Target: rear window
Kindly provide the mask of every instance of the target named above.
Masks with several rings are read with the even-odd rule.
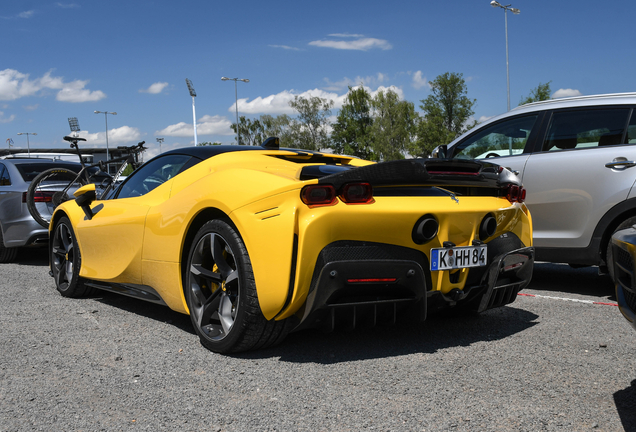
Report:
[[[46,170],[53,168],[66,168],[78,173],[81,168],[81,165],[69,164],[60,164],[59,162],[55,163],[16,163],[14,164],[20,173],[22,177],[25,182],[29,182],[33,180],[37,175]]]

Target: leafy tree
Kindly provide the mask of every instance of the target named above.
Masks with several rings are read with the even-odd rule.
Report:
[[[220,142],[202,142],[197,144],[199,145],[197,146],[207,146],[218,145],[222,145],[222,143]]]
[[[551,99],[551,90],[550,85],[551,81],[545,83],[541,83],[534,89],[531,92],[527,97],[521,99],[519,105],[523,105],[529,103]]]
[[[446,72],[430,82],[431,93],[426,99],[422,100],[420,107],[423,111],[423,119],[418,126],[418,141],[409,149],[413,155],[422,156],[428,155],[432,149],[441,144],[447,144],[458,136],[474,126],[476,122],[468,124],[470,117],[474,114],[473,107],[477,100],[467,98],[467,87],[462,74]]]
[[[288,103],[298,114],[297,118],[291,120],[290,125],[290,136],[294,147],[309,150],[318,150],[329,147],[329,135],[328,133],[329,119],[334,102],[320,97],[312,97],[306,98],[299,96],[295,96],[293,101]]]
[[[373,119],[371,116],[371,95],[361,86],[355,89],[349,86],[349,92],[333,126],[333,130],[331,135],[332,141],[332,147],[335,153],[351,155],[366,159],[370,159],[372,154],[371,145],[370,128],[373,123]]]
[[[238,139],[240,139],[239,145],[260,145],[263,141],[263,127],[258,119],[254,120],[249,119],[243,116],[239,116],[239,135]],[[235,133],[237,132],[237,126],[235,122],[230,126]]]
[[[279,142],[281,147],[293,147],[290,129],[291,119],[288,115],[283,114],[275,117],[268,115],[260,115],[260,122],[263,128],[263,138],[265,139],[269,137],[279,137]]]
[[[415,111],[413,103],[400,100],[398,94],[391,90],[377,92],[376,96],[371,99],[373,122],[369,129],[374,160],[385,161],[403,159],[405,151],[409,148],[415,135],[418,116]]]

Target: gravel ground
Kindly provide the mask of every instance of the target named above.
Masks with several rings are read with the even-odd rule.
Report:
[[[0,265],[3,299],[0,303],[0,431],[176,431],[361,431],[605,431],[636,430],[636,334],[622,317],[616,307],[521,295],[513,305],[470,317],[432,316],[424,323],[326,334],[316,331],[294,332],[282,345],[272,349],[235,356],[221,356],[203,349],[191,328],[189,318],[163,307],[104,292],[90,299],[72,300],[59,296],[48,273],[46,257],[40,250],[20,254],[17,263]],[[611,284],[594,269],[573,270],[566,266],[537,264],[533,284],[525,293],[564,298],[613,302]]]

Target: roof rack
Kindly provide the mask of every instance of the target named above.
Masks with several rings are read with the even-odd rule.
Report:
[[[513,110],[516,109],[542,105],[556,103],[572,101],[588,100],[593,99],[603,99],[627,97],[636,97],[636,92],[627,92],[623,93],[601,94],[580,96],[568,97],[552,99],[541,101],[533,102],[526,104],[513,108]]]

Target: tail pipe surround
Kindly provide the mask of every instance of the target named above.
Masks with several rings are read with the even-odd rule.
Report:
[[[432,214],[428,214],[423,216],[416,222],[412,231],[412,238],[415,243],[420,245],[426,243],[430,241],[436,237],[439,229],[439,224],[436,218]]]
[[[482,219],[479,230],[479,238],[483,241],[490,237],[494,235],[497,229],[497,222],[495,216],[489,213]]]

